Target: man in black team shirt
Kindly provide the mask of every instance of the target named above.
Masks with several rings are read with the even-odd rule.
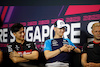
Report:
[[[90,42],[83,45],[83,53],[81,57],[81,62],[83,66],[84,67],[100,67],[100,23],[94,23],[92,26],[92,31],[94,38],[94,40]]]
[[[54,28],[55,34],[54,39],[49,39],[45,41],[44,49],[44,53],[45,57],[47,60],[47,62],[46,67],[69,67],[69,60],[71,59],[70,54],[72,51],[76,51],[74,52],[79,53],[81,52],[80,49],[75,46],[70,40],[71,39],[65,38],[67,39],[63,38],[62,37],[65,31],[66,26],[64,21],[60,20],[57,20],[54,24]]]
[[[8,47],[9,56],[10,58],[13,62],[18,64],[18,67],[21,67],[19,66],[24,67],[37,67],[35,63],[34,64],[33,60],[37,60],[39,55],[39,54],[36,47],[33,42],[28,42],[24,40],[24,34],[25,36],[24,27],[22,24],[18,23],[14,24],[11,28],[11,30],[16,39],[15,42],[8,44],[7,48]]]

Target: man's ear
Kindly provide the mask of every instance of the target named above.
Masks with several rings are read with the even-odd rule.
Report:
[[[16,34],[14,31],[13,35],[15,36]]]
[[[93,35],[93,30],[91,30],[91,31]]]

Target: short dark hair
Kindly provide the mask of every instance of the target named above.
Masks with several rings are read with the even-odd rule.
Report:
[[[54,24],[54,27],[58,26],[57,25],[57,20]]]
[[[13,32],[11,33],[18,32],[22,26],[24,29],[24,26],[23,25],[19,23],[15,23],[11,28],[10,30]]]

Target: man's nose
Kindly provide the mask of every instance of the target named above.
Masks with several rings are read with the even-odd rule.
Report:
[[[24,33],[23,31],[22,35],[26,34]]]
[[[64,27],[63,29],[62,27],[61,31],[65,31]]]

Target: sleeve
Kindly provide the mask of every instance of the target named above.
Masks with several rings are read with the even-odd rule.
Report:
[[[75,47],[76,49],[77,47],[69,40],[71,39],[68,39],[69,45],[71,45]]]
[[[50,50],[51,52],[51,40],[46,40],[44,44],[44,52],[46,50]]]
[[[83,46],[82,51],[82,53],[87,53],[87,44],[86,42]]]
[[[8,53],[13,52],[13,46],[9,44],[7,44],[8,52],[10,52]]]

